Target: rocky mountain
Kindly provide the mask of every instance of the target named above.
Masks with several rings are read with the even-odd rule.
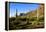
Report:
[[[44,4],[43,4],[38,7],[39,8],[34,11],[28,12],[26,16],[29,17],[35,17],[40,16],[44,16]]]

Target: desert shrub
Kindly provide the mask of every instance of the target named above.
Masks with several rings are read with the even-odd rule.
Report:
[[[38,19],[36,17],[32,17],[31,20],[32,21],[36,21]]]
[[[44,17],[40,17],[39,20],[40,22],[44,22]]]
[[[16,25],[20,24],[20,22],[16,22],[18,21],[14,22],[14,25]]]
[[[15,20],[17,18],[13,17],[10,17],[12,18],[9,18],[10,23],[11,22]]]
[[[26,21],[26,18],[21,18],[18,20],[25,21]]]
[[[11,23],[10,21],[9,26],[10,31],[11,30],[15,29],[15,27],[12,21]]]

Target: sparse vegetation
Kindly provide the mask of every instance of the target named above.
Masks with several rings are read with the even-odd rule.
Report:
[[[9,28],[10,30],[19,29],[28,29],[39,28],[43,28],[44,26],[44,18],[45,17],[40,15],[43,15],[43,12],[40,12],[42,8],[39,10],[38,10],[41,14],[39,14],[40,16],[38,16],[38,21],[37,18],[37,11],[36,13],[37,10],[32,12],[28,12],[25,16],[20,15],[22,16],[13,17],[9,18],[10,20],[9,21],[9,25],[10,23]]]

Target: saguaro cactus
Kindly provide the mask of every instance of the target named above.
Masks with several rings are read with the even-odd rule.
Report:
[[[18,16],[17,13],[17,8],[16,11],[16,18]]]

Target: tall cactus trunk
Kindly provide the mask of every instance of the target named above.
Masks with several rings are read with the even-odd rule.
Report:
[[[17,13],[17,8],[16,11],[16,18],[18,16]]]

